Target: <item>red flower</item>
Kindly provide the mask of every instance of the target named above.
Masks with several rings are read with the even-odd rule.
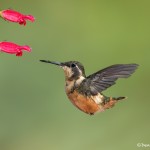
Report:
[[[22,52],[23,54],[22,50],[24,50],[30,52],[31,52],[31,48],[29,46],[25,45],[26,46],[21,46],[11,42],[0,42],[0,51],[1,51],[12,54],[16,54],[16,56],[22,56]]]
[[[28,20],[32,22],[36,21],[35,20],[35,18],[31,15],[25,15],[13,10],[9,9],[7,10],[0,11],[0,16],[6,20],[13,22],[19,23],[21,25],[26,25],[26,20]]]

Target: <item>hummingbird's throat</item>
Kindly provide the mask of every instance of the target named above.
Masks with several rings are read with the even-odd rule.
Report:
[[[61,67],[63,68],[65,76],[65,79],[68,80],[72,77],[73,73],[71,69],[72,68],[70,68],[66,66]]]
[[[76,69],[70,68],[72,67],[65,66],[61,67],[63,68],[66,80],[70,80],[70,81],[74,80],[78,80],[82,75],[82,72],[77,66]]]

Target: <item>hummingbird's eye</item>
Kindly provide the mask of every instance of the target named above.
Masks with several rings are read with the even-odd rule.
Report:
[[[72,63],[74,64],[71,64],[72,69],[73,68],[76,67],[76,64]]]

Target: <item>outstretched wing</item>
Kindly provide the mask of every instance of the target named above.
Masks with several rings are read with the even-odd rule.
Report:
[[[86,95],[93,94],[91,95],[96,95],[96,94],[105,90],[109,87],[115,84],[115,81],[119,78],[127,78],[137,69],[138,65],[136,64],[116,64],[103,69],[89,76],[85,79],[84,79],[79,88],[79,91],[85,94]]]

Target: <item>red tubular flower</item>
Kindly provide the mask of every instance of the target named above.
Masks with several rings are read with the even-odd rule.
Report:
[[[30,52],[31,52],[31,48],[29,46],[25,45],[26,46],[21,46],[11,42],[0,42],[0,51],[12,54],[16,54],[16,56],[22,56],[23,52],[22,51],[24,50]]]
[[[0,15],[3,19],[13,22],[19,23],[21,25],[26,25],[26,20],[28,20],[32,22],[36,21],[35,20],[35,18],[31,15],[25,15],[13,10],[9,9],[7,10],[0,11]]]

